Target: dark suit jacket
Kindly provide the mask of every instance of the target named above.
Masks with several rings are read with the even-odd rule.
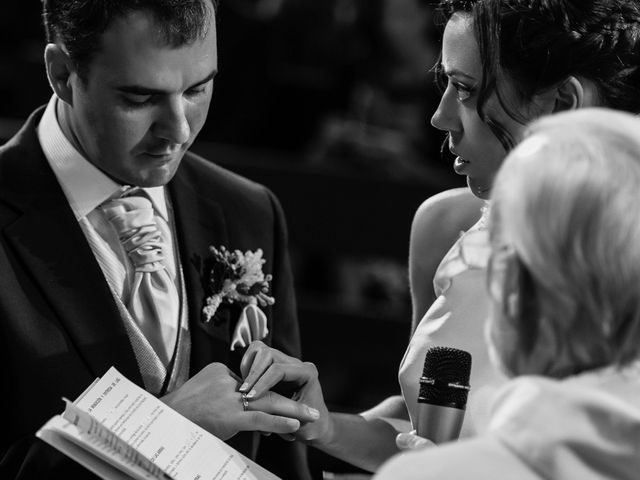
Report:
[[[115,303],[98,264],[41,149],[35,130],[43,110],[39,108],[16,135],[0,151],[0,363],[3,371],[0,431],[0,478],[72,478],[91,475],[33,436],[36,430],[52,416],[63,411],[62,395],[72,399],[112,365],[134,382],[143,385],[135,358]],[[242,352],[230,352],[230,337],[238,317],[238,307],[222,306],[212,321],[205,325],[201,320],[205,291],[202,284],[202,261],[207,258],[209,245],[245,250],[264,249],[264,272],[273,274],[272,292],[276,299],[275,306],[264,309],[269,321],[269,335],[264,341],[291,355],[300,356],[299,337],[284,218],[277,200],[266,188],[232,173],[188,152],[168,188],[176,219],[177,239],[186,285],[192,346],[190,374],[194,374],[211,362],[223,362],[237,372]],[[261,440],[258,434],[244,433],[236,436],[229,443],[284,478],[305,478],[306,462],[303,448],[272,436]]]

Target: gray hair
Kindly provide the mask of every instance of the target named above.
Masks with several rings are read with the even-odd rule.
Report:
[[[512,261],[518,273],[503,282],[503,294],[497,303],[489,333],[502,363],[511,374],[535,373],[559,377],[607,365],[623,366],[637,359],[640,353],[640,223],[638,215],[640,199],[640,119],[630,114],[605,109],[589,108],[549,116],[533,123],[527,131],[525,139],[508,157],[496,178],[492,196],[491,238],[494,252],[507,243],[514,253]]]

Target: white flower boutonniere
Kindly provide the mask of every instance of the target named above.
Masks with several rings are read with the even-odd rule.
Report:
[[[264,307],[275,303],[274,298],[269,295],[270,283],[273,277],[269,274],[265,275],[262,271],[262,265],[266,262],[262,257],[263,253],[261,249],[254,251],[247,251],[243,253],[239,250],[231,251],[222,246],[218,249],[210,245],[209,249],[213,257],[210,263],[210,270],[208,280],[208,291],[209,295],[206,299],[206,305],[202,308],[206,323],[214,316],[218,308],[223,302],[231,304],[237,302],[242,304]]]
[[[245,347],[255,340],[263,340],[269,332],[267,325],[267,317],[259,307],[263,307],[274,304],[275,300],[269,293],[272,276],[263,274],[262,267],[265,262],[262,250],[241,252],[240,250],[230,251],[222,246],[218,249],[209,246],[212,257],[207,262],[209,269],[206,285],[207,293],[206,303],[203,309],[204,321],[208,322],[212,319],[220,305],[224,303],[232,304],[237,303],[244,305],[232,336],[230,349],[234,351],[236,347]]]

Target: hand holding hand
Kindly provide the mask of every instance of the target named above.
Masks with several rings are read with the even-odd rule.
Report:
[[[299,388],[293,399],[312,408],[312,413],[319,415],[312,421],[303,422],[299,430],[282,437],[290,439],[296,438],[312,444],[327,443],[331,437],[333,429],[330,416],[324,401],[316,367],[312,363],[300,361],[266,345],[258,340],[250,344],[241,362],[241,373],[245,379],[239,391],[246,392],[253,408],[257,409],[259,400],[274,394],[269,390],[282,381],[294,383]]]
[[[417,436],[416,430],[411,430],[413,431],[398,434],[396,438],[396,443],[397,447],[401,450],[420,450],[435,445],[433,442],[423,437]]]
[[[224,365],[212,362],[178,389],[161,398],[163,402],[222,440],[226,440],[241,431],[258,431],[285,434],[292,433],[298,430],[301,422],[313,421],[315,417],[307,406],[272,392],[252,401],[249,409],[245,410],[240,392],[238,392],[239,378]]]

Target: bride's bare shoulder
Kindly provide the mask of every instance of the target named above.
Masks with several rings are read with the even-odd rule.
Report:
[[[462,226],[469,225],[465,229],[470,227],[480,218],[482,205],[484,205],[484,201],[474,196],[468,188],[456,188],[440,192],[426,199],[417,209],[413,221],[412,230],[416,229],[421,230],[425,227],[432,227],[437,225],[441,229],[448,227],[460,230],[457,226]]]
[[[432,285],[434,275],[439,263],[457,239],[462,231],[466,231],[479,220],[484,201],[474,196],[468,188],[457,188],[441,192],[426,199],[417,209],[411,227],[409,250],[409,276],[413,307],[413,320],[414,324],[421,318],[435,298]]]

